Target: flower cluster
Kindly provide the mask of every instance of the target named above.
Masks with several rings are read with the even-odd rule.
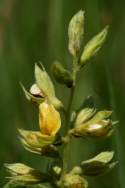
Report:
[[[69,43],[68,45],[70,54],[73,56],[72,70],[70,71],[64,68],[60,62],[56,61],[52,64],[52,72],[55,80],[61,84],[63,84],[71,90],[71,96],[67,110],[61,101],[57,98],[54,86],[50,77],[41,63],[35,65],[35,82],[28,91],[21,85],[27,99],[35,105],[38,109],[39,131],[35,131],[20,129],[18,129],[20,141],[26,150],[38,155],[54,158],[53,162],[50,162],[49,167],[45,173],[20,163],[10,164],[4,164],[10,175],[10,179],[13,184],[23,184],[26,186],[32,185],[33,186],[38,184],[42,187],[43,183],[50,183],[52,187],[77,188],[88,188],[88,183],[84,176],[96,176],[105,173],[114,167],[118,162],[111,162],[115,153],[111,151],[103,152],[88,160],[84,161],[70,169],[67,166],[65,158],[68,153],[66,155],[66,148],[71,139],[76,138],[86,138],[88,137],[101,139],[110,137],[114,130],[116,122],[111,119],[112,111],[106,110],[98,111],[93,102],[90,106],[91,97],[87,97],[79,109],[72,109],[72,103],[76,81],[77,74],[87,63],[89,59],[96,55],[104,42],[108,32],[108,26],[105,27],[100,33],[95,36],[87,43],[82,52],[82,41],[84,34],[84,11],[80,11],[74,15],[69,24],[68,31],[69,39]],[[63,112],[65,116],[66,122],[61,123],[61,115]],[[61,131],[61,127],[64,131]]]

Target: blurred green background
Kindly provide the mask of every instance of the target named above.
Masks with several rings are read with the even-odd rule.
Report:
[[[25,151],[18,140],[17,131],[17,127],[22,127],[26,129],[38,129],[38,114],[35,108],[26,101],[19,84],[20,80],[28,89],[34,81],[34,63],[41,60],[50,74],[51,63],[56,59],[60,61],[67,67],[70,67],[71,57],[68,52],[67,44],[68,42],[67,29],[69,21],[74,14],[81,9],[86,10],[85,27],[85,38],[84,43],[101,30],[106,24],[110,25],[109,35],[105,44],[99,53],[86,68],[85,70],[82,70],[78,78],[77,91],[75,94],[75,99],[73,105],[76,109],[87,95],[93,95],[99,108],[110,109],[114,109],[114,119],[120,121],[116,131],[112,137],[107,140],[82,140],[71,143],[69,158],[71,165],[76,164],[82,160],[93,156],[102,150],[116,150],[116,159],[120,162],[114,170],[103,177],[93,178],[89,178],[90,188],[125,188],[125,180],[124,176],[125,172],[125,107],[125,0],[48,0],[4,0],[0,0],[0,95],[0,180],[0,187],[2,187],[6,181],[5,176],[5,171],[3,167],[3,163],[8,162],[21,162],[44,169],[48,162],[44,157],[40,158]],[[55,83],[58,97],[67,105],[69,90]]]

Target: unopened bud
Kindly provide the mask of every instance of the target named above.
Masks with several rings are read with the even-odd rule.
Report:
[[[93,158],[90,159],[86,161],[83,161],[81,164],[82,171],[83,175],[91,176],[95,176],[103,174],[112,169],[117,163],[118,162],[112,162],[113,156],[114,156],[114,152],[112,151],[108,152],[110,151],[106,152],[103,152],[99,154]]]
[[[61,83],[59,84],[64,84],[68,87],[72,87],[73,83],[73,79],[71,73],[67,70],[64,68],[63,67],[61,64],[62,63],[60,63],[56,61],[56,63],[55,61],[52,65],[52,72],[57,82]]]
[[[81,66],[85,64],[87,60],[88,60],[95,55],[97,55],[95,54],[99,51],[103,44],[106,38],[108,31],[108,26],[106,26],[102,31],[91,39],[86,45],[81,56],[80,61]]]
[[[74,15],[69,24],[68,32],[69,40],[69,49],[70,53],[74,56],[76,56],[76,55],[80,50],[81,45],[83,37],[84,31],[84,11],[80,10],[82,11],[80,11]]]
[[[62,179],[59,183],[59,187],[70,188],[68,187],[73,188],[88,188],[88,183],[85,178],[82,177],[76,174],[68,173],[70,174],[65,174]]]
[[[111,121],[113,120],[108,119],[106,119],[110,117],[112,112],[110,111],[100,111],[95,114],[95,115],[89,118],[89,114],[90,115],[92,114],[90,113],[91,114],[87,113],[86,114],[85,113],[87,119],[88,117],[89,119],[82,123],[82,119],[83,119],[85,118],[85,116],[83,116],[83,118],[81,117],[82,113],[80,114],[76,120],[75,127],[75,131],[76,135],[87,136],[91,137],[104,138],[110,136],[112,134],[114,127],[114,122]],[[78,122],[81,122],[81,124],[78,124]],[[83,115],[85,114],[83,112]]]
[[[17,163],[13,164],[5,164],[6,169],[7,169],[11,176],[12,177],[8,177],[11,179],[16,182],[24,183],[28,183],[30,184],[35,183],[46,182],[48,178],[47,175],[46,175],[43,173],[26,165],[20,163]]]

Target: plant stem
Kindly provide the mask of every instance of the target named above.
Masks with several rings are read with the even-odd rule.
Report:
[[[73,100],[74,93],[75,89],[75,87],[72,87],[71,91],[70,92],[70,97],[68,106],[66,116],[66,123],[65,132],[66,134],[69,127],[70,123],[71,108]],[[67,171],[68,165],[68,160],[69,146],[67,141],[64,146],[63,159],[63,174]]]
[[[70,91],[70,94],[68,106],[66,116],[66,133],[69,127],[70,120],[71,110],[73,99],[75,91],[75,87],[73,86]]]
[[[74,57],[73,64],[72,77],[73,75],[73,86],[70,91],[69,103],[68,104],[66,115],[66,121],[65,134],[67,134],[68,129],[69,131],[70,123],[71,112],[73,100],[75,92],[76,80],[77,73],[79,69],[78,64],[78,57]],[[63,161],[63,175],[68,169],[68,160],[69,150],[69,146],[68,141],[67,144],[66,142],[64,146]]]

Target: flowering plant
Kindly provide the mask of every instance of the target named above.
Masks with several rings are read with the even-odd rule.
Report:
[[[19,129],[20,140],[25,149],[40,156],[44,156],[53,158],[54,162],[49,165],[49,169],[45,172],[40,171],[26,165],[20,163],[10,164],[4,164],[10,175],[10,182],[4,187],[17,187],[20,185],[27,187],[42,187],[48,183],[53,187],[66,188],[88,188],[88,183],[85,176],[97,176],[105,173],[114,167],[118,162],[112,162],[114,151],[104,151],[92,158],[82,162],[69,170],[66,158],[68,154],[66,149],[72,138],[85,138],[89,137],[101,139],[111,136],[114,130],[116,122],[111,120],[112,111],[106,110],[98,111],[92,102],[90,106],[91,97],[87,97],[78,110],[72,110],[72,104],[76,83],[77,73],[88,64],[89,59],[96,55],[96,54],[102,46],[106,38],[108,31],[108,25],[98,34],[91,39],[85,46],[82,51],[82,42],[84,34],[84,11],[80,11],[74,15],[69,24],[68,31],[69,41],[68,48],[69,46],[69,51],[73,58],[72,69],[70,71],[64,68],[62,64],[57,61],[52,64],[52,73],[57,82],[64,85],[70,89],[71,93],[69,101],[68,108],[66,109],[61,101],[57,98],[54,86],[47,72],[42,64],[35,64],[35,82],[28,92],[23,85],[21,85],[27,99],[37,106],[39,113],[39,131],[34,131]],[[61,122],[61,111],[65,116],[66,122]]]

